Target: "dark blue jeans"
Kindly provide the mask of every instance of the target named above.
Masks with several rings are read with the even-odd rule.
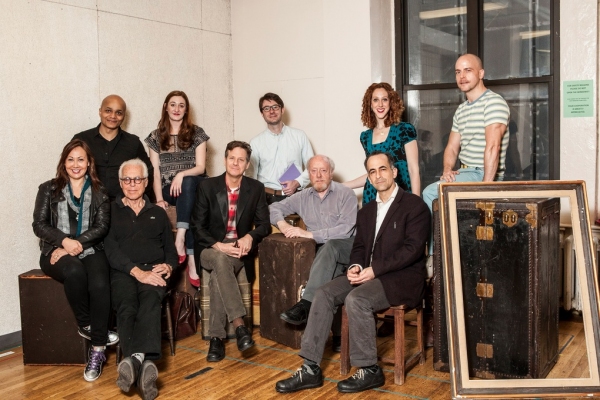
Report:
[[[189,225],[191,220],[191,216],[195,201],[197,185],[208,176],[204,175],[201,175],[199,176],[187,176],[183,178],[181,194],[177,197],[170,196],[170,185],[164,186],[162,189],[163,199],[171,205],[176,206],[177,218],[177,229],[181,228],[186,229],[185,244],[186,244],[187,254],[193,254],[194,242],[193,236]]]

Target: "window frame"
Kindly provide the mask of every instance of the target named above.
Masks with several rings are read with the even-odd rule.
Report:
[[[560,179],[560,39],[560,0],[550,0],[551,25],[550,46],[551,50],[550,61],[550,75],[524,78],[494,79],[484,79],[485,87],[492,89],[498,86],[537,83],[544,83],[548,84],[549,119],[548,124],[549,128],[548,137],[549,144],[548,157],[549,179],[554,180]],[[408,84],[408,69],[405,62],[408,58],[407,32],[408,28],[406,19],[409,0],[394,0],[394,15],[396,75],[396,88],[403,98],[407,98],[407,92],[413,90],[426,90],[457,89],[456,83],[414,84]],[[467,12],[466,16],[467,20],[467,52],[477,55],[483,59],[484,52],[483,41],[484,28],[483,23],[483,0],[466,0]]]

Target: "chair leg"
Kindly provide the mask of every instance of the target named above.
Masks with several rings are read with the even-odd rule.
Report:
[[[348,319],[346,309],[343,305],[342,308],[342,315],[341,338],[341,342],[340,365],[340,371],[341,375],[345,375],[349,373],[350,368],[349,347],[349,330]]]
[[[168,337],[170,346],[171,356],[174,356],[175,354],[174,338],[173,325],[171,315],[170,301],[167,295],[165,298],[166,317],[167,321],[168,333]]]
[[[424,312],[422,307],[417,309],[417,343],[420,354],[419,364],[424,364],[426,359],[425,349],[424,326]]]
[[[405,378],[405,351],[404,347],[405,339],[405,327],[404,323],[405,313],[403,309],[394,309],[394,323],[395,327],[394,332],[395,334],[394,353],[394,383],[398,385],[403,385]]]
[[[116,344],[116,361],[117,367],[120,362],[122,357],[120,344]]]

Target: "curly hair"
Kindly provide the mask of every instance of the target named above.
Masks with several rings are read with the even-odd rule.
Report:
[[[54,195],[58,195],[67,184],[70,178],[66,170],[66,161],[70,153],[76,148],[81,147],[86,154],[89,164],[87,168],[87,174],[91,180],[91,186],[94,191],[100,191],[102,187],[102,184],[97,175],[95,163],[93,155],[88,145],[83,141],[79,139],[73,139],[64,146],[57,167],[56,176],[54,182]]]
[[[377,89],[381,88],[387,91],[389,98],[390,109],[385,119],[385,126],[388,127],[393,124],[396,124],[400,122],[402,114],[404,110],[404,105],[398,93],[394,90],[390,84],[383,82],[379,83],[375,83],[371,84],[365,93],[362,103],[362,109],[361,118],[363,125],[371,129],[375,128],[377,123],[375,115],[371,108],[372,98],[373,92]]]
[[[191,119],[189,101],[187,95],[182,91],[172,91],[166,97],[162,107],[162,115],[157,127],[158,133],[158,139],[161,150],[168,151],[171,147],[170,138],[171,125],[167,109],[169,101],[172,97],[179,96],[185,100],[186,108],[185,112],[179,132],[177,136],[177,147],[183,150],[187,150],[192,145],[193,141],[194,126]]]

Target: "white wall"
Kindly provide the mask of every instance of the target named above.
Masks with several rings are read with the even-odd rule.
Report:
[[[309,137],[315,151],[332,157],[336,164],[336,180],[352,179],[364,173],[362,165],[364,155],[358,136],[363,129],[360,117],[363,93],[373,80],[373,75],[391,80],[391,65],[379,62],[372,67],[372,53],[379,55],[377,59],[392,60],[393,35],[391,28],[382,33],[376,29],[372,32],[370,20],[371,14],[390,27],[392,18],[390,0],[306,0],[300,1],[232,0],[232,19],[235,138],[242,140],[249,140],[265,129],[266,125],[258,109],[258,100],[265,92],[275,92],[281,96],[286,106],[286,124],[304,130]],[[372,49],[372,43],[378,35],[386,35],[386,40],[376,41],[380,47]]]
[[[561,136],[560,163],[560,180],[586,180],[587,194],[591,219],[599,218],[598,178],[600,171],[598,161],[598,60],[598,44],[599,40],[598,23],[598,0],[579,0],[576,7],[567,6],[567,2],[561,2],[560,19],[560,67],[561,109],[560,132]],[[564,81],[594,79],[595,96],[595,113],[594,117],[570,118],[564,118],[562,107],[562,90]],[[564,203],[563,204],[562,220],[566,220]]]
[[[38,185],[54,176],[60,152],[65,143],[76,133],[94,126],[99,122],[98,110],[102,97],[112,93],[120,94],[129,104],[124,129],[145,138],[159,121],[162,102],[169,91],[179,89],[188,93],[195,121],[212,137],[209,143],[210,153],[219,155],[209,161],[208,170],[212,175],[222,172],[222,153],[226,143],[233,139],[233,126],[230,0],[140,0],[132,1],[110,0],[32,0],[28,1],[0,0],[0,97],[3,103],[0,109],[0,158],[2,165],[0,220],[2,224],[0,244],[0,336],[20,330],[19,300],[17,276],[21,273],[38,267],[39,249],[31,228],[32,212]]]

